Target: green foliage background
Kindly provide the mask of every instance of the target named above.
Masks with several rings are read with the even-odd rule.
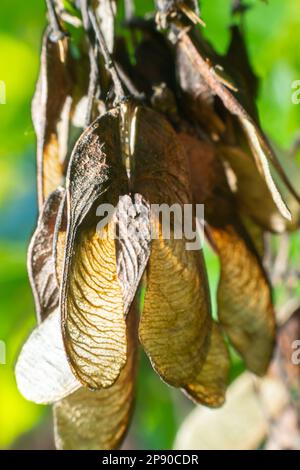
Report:
[[[0,366],[0,448],[24,446],[33,446],[34,436],[41,428],[50,427],[50,409],[26,402],[17,391],[13,373],[14,362],[22,343],[35,323],[33,301],[26,274],[26,248],[36,220],[35,159],[35,138],[31,122],[30,105],[38,70],[41,35],[46,23],[44,0],[1,0],[0,11],[0,79],[6,83],[7,103],[0,106],[0,311],[0,339],[6,343],[7,363]],[[291,104],[291,83],[300,78],[300,17],[299,0],[269,0],[268,4],[259,0],[250,0],[246,2],[253,5],[244,18],[247,36],[247,44],[254,69],[262,79],[258,104],[263,127],[275,143],[282,148],[289,148],[299,129],[300,107]],[[176,430],[183,418],[192,406],[179,392],[172,390],[162,383],[150,368],[146,359],[142,356],[137,401],[137,408],[128,445],[138,448],[171,449]],[[229,39],[228,27],[231,23],[230,0],[202,0],[202,16],[207,25],[205,35],[212,42],[219,52],[225,52]],[[212,252],[205,248],[212,292],[216,290],[218,275],[218,263]],[[136,0],[137,10],[141,13],[152,8],[153,2],[149,0]],[[242,368],[240,363],[236,358],[232,373],[233,378]],[[20,444],[25,436],[26,444]]]

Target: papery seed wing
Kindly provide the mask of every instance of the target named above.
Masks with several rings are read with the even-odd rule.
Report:
[[[205,281],[203,264],[197,265],[197,255],[192,251],[186,251],[182,241],[173,239],[172,235],[170,240],[159,239],[152,242],[151,256],[147,273],[147,280],[144,307],[140,323],[139,334],[141,342],[152,363],[153,367],[166,382],[174,386],[183,386],[190,381],[194,380],[205,359],[207,351],[207,341],[210,330],[210,318],[207,313],[208,292],[206,292],[203,285]]]
[[[106,200],[98,202],[105,202],[113,204],[118,202],[118,195],[124,193],[128,192],[126,184],[126,173],[122,166],[120,137],[119,126],[119,111],[114,109],[94,121],[83,133],[77,143],[73,151],[67,174],[67,204],[68,232],[74,231],[86,217],[92,207],[99,198],[105,195]],[[68,242],[70,237],[71,233],[69,233]]]
[[[80,383],[73,375],[67,360],[62,339],[59,309],[52,313],[33,331],[24,345],[19,356],[15,369],[17,385],[20,392],[26,399],[39,404],[47,404],[60,400],[76,390],[80,387]]]
[[[145,269],[150,255],[151,233],[151,220],[150,207],[140,194],[135,194],[133,199],[127,195],[121,197],[118,204],[116,215],[118,240],[117,241],[117,266],[118,278],[122,287],[125,312],[127,313],[135,295],[140,281]]]
[[[185,389],[186,394],[198,403],[204,405],[212,407],[219,407],[225,402],[225,394],[228,383],[230,363],[228,351],[220,327],[215,321],[213,324],[209,350],[204,364],[200,372],[192,383],[187,385]]]
[[[70,60],[69,51],[69,38],[64,38],[54,43],[50,38],[50,31],[48,28],[44,35],[42,47],[40,74],[38,80],[35,94],[32,105],[32,117],[37,139],[38,194],[39,204],[41,210],[44,201],[49,195],[53,191],[63,182],[63,175],[68,146],[68,135],[70,111],[72,103],[71,92],[72,84],[69,71],[69,64]]]
[[[109,387],[115,381],[126,361],[126,328],[124,314],[124,304],[121,287],[117,275],[117,269],[115,240],[111,238],[108,232],[112,225],[112,223],[99,234],[94,227],[82,231],[77,236],[73,246],[74,253],[68,269],[68,278],[64,281],[66,285],[66,291],[63,298],[63,329],[65,346],[73,371],[83,384],[92,388]]]
[[[96,205],[107,201],[116,206],[118,193],[126,192],[125,184],[126,174],[121,164],[121,157],[118,113],[113,111],[96,120],[84,133],[76,145],[71,159],[67,180],[67,193],[68,223],[61,295],[62,324],[65,347],[73,372],[84,385],[94,389],[111,386],[117,378],[126,361],[126,327],[124,313],[124,304],[121,287],[117,275],[116,250],[115,241],[112,236],[114,232],[115,222],[106,223],[104,227],[97,229]]]
[[[171,230],[168,239],[162,233],[162,226],[158,223],[158,238],[153,240],[147,275],[147,286],[143,313],[140,321],[139,332],[140,340],[154,367],[165,381],[176,386],[182,386],[193,379],[203,363],[207,352],[211,324],[209,295],[203,259],[200,252],[186,249],[187,240],[181,232],[181,239],[176,239],[174,233],[175,224],[171,222]],[[135,188],[151,204],[178,204],[179,212],[182,213],[183,205],[191,202],[188,171],[184,150],[179,144],[172,128],[160,114],[145,108],[139,108],[136,115],[135,168]]]
[[[134,384],[136,368],[137,338],[137,319],[134,305],[132,306],[127,317],[127,325],[128,357],[125,365],[115,383],[109,388],[95,391],[91,391],[83,387],[68,397],[58,403],[54,407],[55,440],[57,449],[72,450],[109,450],[118,448],[122,441],[127,430],[131,416],[134,397]]]
[[[64,192],[64,188],[59,188],[50,195],[44,205],[42,213],[40,215],[37,226],[30,243],[28,251],[28,269],[30,281],[34,296],[37,317],[39,322],[43,321],[58,305],[59,297],[58,286],[55,274],[53,250],[53,240],[56,220],[59,206],[63,197]]]
[[[209,233],[220,258],[221,266],[221,271],[217,297],[218,297],[219,320],[234,346],[239,352],[245,361],[247,368],[259,375],[264,375],[269,364],[273,350],[275,339],[275,320],[271,296],[271,290],[263,269],[255,252],[232,225],[221,228],[210,226]]]
[[[274,315],[270,287],[256,251],[236,212],[234,201],[227,185],[223,169],[217,158],[213,147],[192,137],[181,134],[180,138],[188,153],[191,167],[193,194],[196,203],[204,203],[208,237],[219,256],[221,264],[221,274],[218,290],[219,321],[233,344],[243,357],[248,368],[258,374],[263,374],[269,362],[272,353],[274,340]]]

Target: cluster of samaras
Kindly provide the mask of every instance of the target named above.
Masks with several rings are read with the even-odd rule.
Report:
[[[275,339],[275,323],[270,287],[262,265],[264,231],[280,232],[294,227],[298,221],[298,213],[291,215],[272,179],[269,162],[283,182],[294,207],[297,198],[258,124],[255,103],[257,81],[248,62],[242,35],[237,27],[232,29],[232,40],[226,56],[218,57],[201,36],[199,13],[193,1],[157,0],[157,13],[146,19],[129,16],[126,25],[135,60],[130,59],[126,42],[115,34],[114,26],[117,7],[115,0],[99,0],[88,7],[86,1],[74,2],[74,13],[64,11],[60,1],[48,2],[51,23],[44,36],[41,59],[41,69],[33,104],[33,119],[37,137],[39,220],[29,248],[28,267],[36,304],[38,325],[23,347],[16,368],[18,386],[25,397],[38,403],[54,403],[56,445],[65,449],[110,449],[119,446],[126,431],[132,410],[138,341],[143,347],[155,370],[167,384],[181,389],[197,403],[215,407],[224,402],[229,369],[228,342],[239,352],[249,370],[262,376],[268,367]],[[202,251],[186,251],[186,240],[160,236],[151,240],[149,205],[154,204],[199,204],[205,206],[205,233],[220,259],[221,270],[217,295],[218,319],[212,319],[206,272]],[[99,234],[97,230],[97,206],[107,203],[117,206],[115,215]],[[126,237],[115,240],[107,235],[112,227],[119,232],[132,224],[137,228]]]

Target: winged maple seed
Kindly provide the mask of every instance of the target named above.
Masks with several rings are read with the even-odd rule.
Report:
[[[181,389],[196,402],[214,408],[224,403],[230,365],[227,345],[231,344],[240,354],[249,369],[259,375],[264,374],[271,358],[275,336],[275,322],[270,285],[262,265],[264,229],[280,232],[289,228],[290,214],[272,178],[268,162],[272,163],[293,196],[297,197],[257,123],[252,71],[243,46],[237,66],[232,59],[234,86],[224,72],[227,61],[242,41],[236,28],[227,57],[220,59],[210,50],[193,25],[201,22],[195,1],[158,1],[156,20],[163,32],[158,31],[154,21],[129,19],[127,28],[140,31],[141,42],[136,45],[136,62],[132,65],[125,45],[120,53],[115,45],[115,1],[102,0],[89,7],[85,1],[74,3],[75,17],[65,11],[61,1],[49,2],[52,21],[44,36],[40,75],[34,100],[33,115],[38,143],[38,185],[40,217],[28,251],[28,266],[39,323],[23,347],[16,366],[17,383],[22,395],[37,403],[54,403],[55,444],[61,449],[111,449],[120,446],[128,427],[133,408],[138,342],[142,345],[154,369],[167,384]],[[170,220],[170,237],[165,237],[161,217],[150,209],[163,203],[169,207],[205,204],[206,236],[220,258],[221,270],[217,296],[219,320],[212,320],[210,294],[202,250],[186,250],[187,236],[177,238],[174,219]],[[67,33],[68,23],[80,29],[84,39],[77,44],[81,60],[72,55],[71,40]],[[88,122],[71,152],[74,115],[80,113],[78,129]],[[116,208],[110,217],[105,217],[107,206]],[[145,74],[144,65],[149,67],[148,57],[152,57],[149,73]],[[114,49],[117,62],[110,56]],[[82,99],[86,105],[77,109]],[[125,97],[130,91],[135,97]]]

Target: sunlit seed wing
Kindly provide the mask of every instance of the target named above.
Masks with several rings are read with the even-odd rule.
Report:
[[[24,345],[19,356],[15,369],[17,385],[20,392],[26,399],[39,404],[47,404],[60,400],[76,390],[80,387],[80,383],[73,375],[67,360],[62,339],[59,309],[52,313],[33,331]]]
[[[69,38],[64,38],[57,42],[51,42],[49,35],[49,29],[47,29],[44,35],[42,48],[40,73],[35,94],[32,105],[32,117],[37,139],[38,194],[39,204],[41,210],[44,201],[49,195],[53,191],[63,182],[63,176],[66,154],[67,156],[69,123],[70,113],[72,103],[71,92],[72,85],[69,70]]]
[[[208,315],[207,294],[204,289],[203,284],[205,277],[200,277],[201,271],[205,272],[203,265],[197,266],[197,255],[192,251],[186,251],[183,243],[179,240],[174,240],[171,234],[171,240],[165,240],[161,238],[152,242],[152,248],[148,271],[144,307],[140,323],[139,334],[141,342],[154,368],[165,381],[171,385],[178,387],[194,380],[206,357],[208,340],[210,329],[210,319]]]
[[[127,313],[133,300],[150,255],[151,230],[150,208],[141,195],[135,194],[133,199],[127,195],[121,197],[118,204],[116,215],[118,240],[117,241],[117,265],[118,277],[122,287],[124,303],[125,313]]]
[[[62,327],[65,347],[73,372],[83,384],[93,389],[108,387],[114,383],[126,361],[126,327],[124,313],[124,304],[121,287],[117,275],[116,250],[115,241],[112,237],[115,222],[112,221],[100,230],[96,230],[96,226],[99,221],[96,217],[96,205],[106,202],[116,205],[118,193],[126,193],[125,183],[126,173],[121,164],[119,125],[118,112],[112,111],[97,120],[85,131],[75,147],[71,160],[67,177],[67,216],[68,222],[61,294]]]
[[[137,329],[137,320],[135,310],[132,305],[127,317],[128,353],[126,365],[122,370],[118,379],[110,388],[95,391],[91,391],[83,387],[54,406],[55,443],[58,449],[71,450],[111,450],[119,447],[126,433],[131,416],[134,397],[134,382],[136,369]]]
[[[269,362],[272,353],[274,340],[274,315],[270,287],[258,256],[252,243],[236,212],[235,205],[226,183],[226,179],[221,165],[218,161],[213,147],[192,137],[181,134],[180,138],[188,153],[191,167],[193,194],[196,203],[204,203],[208,236],[219,256],[221,264],[221,274],[218,290],[218,297],[219,319],[234,346],[241,354],[245,360],[247,367],[258,374],[263,374]]]
[[[115,240],[111,239],[108,230],[112,227],[111,223],[108,228],[103,229],[102,233],[98,234],[93,227],[82,231],[77,236],[73,246],[73,254],[69,269],[69,275],[66,281],[67,289],[63,307],[63,330],[66,349],[73,370],[82,383],[93,389],[110,386],[115,381],[126,361],[126,328],[124,314],[124,305],[121,287],[117,275],[117,270]]]
[[[275,320],[271,296],[271,291],[263,269],[256,254],[250,248],[233,226],[229,226],[222,228],[210,227],[209,232],[221,260],[221,271],[218,289],[218,299],[219,319],[231,342],[241,355],[245,361],[247,368],[259,375],[263,375],[268,367],[271,357],[275,340]]]
[[[44,206],[39,218],[37,226],[30,243],[28,251],[28,270],[30,281],[34,296],[37,317],[39,322],[43,321],[48,315],[51,312],[58,306],[59,296],[58,286],[55,274],[54,266],[53,245],[53,238],[58,209],[64,194],[63,188],[59,188],[52,193],[45,202]]]
[[[228,383],[230,363],[228,351],[220,328],[217,323],[213,323],[210,346],[205,362],[200,372],[193,383],[187,385],[184,390],[187,395],[200,404],[212,407],[219,407],[224,403],[226,390]]]
[[[147,276],[147,286],[143,313],[140,321],[139,334],[141,342],[155,369],[165,381],[174,386],[183,386],[194,378],[205,360],[209,339],[211,322],[210,315],[210,303],[204,264],[200,251],[186,250],[187,239],[183,235],[182,239],[174,239],[174,226],[171,221],[171,230],[169,239],[164,239],[160,225],[158,239],[152,240],[152,247]],[[139,108],[136,119],[135,166],[135,189],[151,204],[177,204],[182,212],[183,204],[191,203],[191,198],[186,158],[184,150],[178,143],[175,132],[160,114],[145,108]]]

